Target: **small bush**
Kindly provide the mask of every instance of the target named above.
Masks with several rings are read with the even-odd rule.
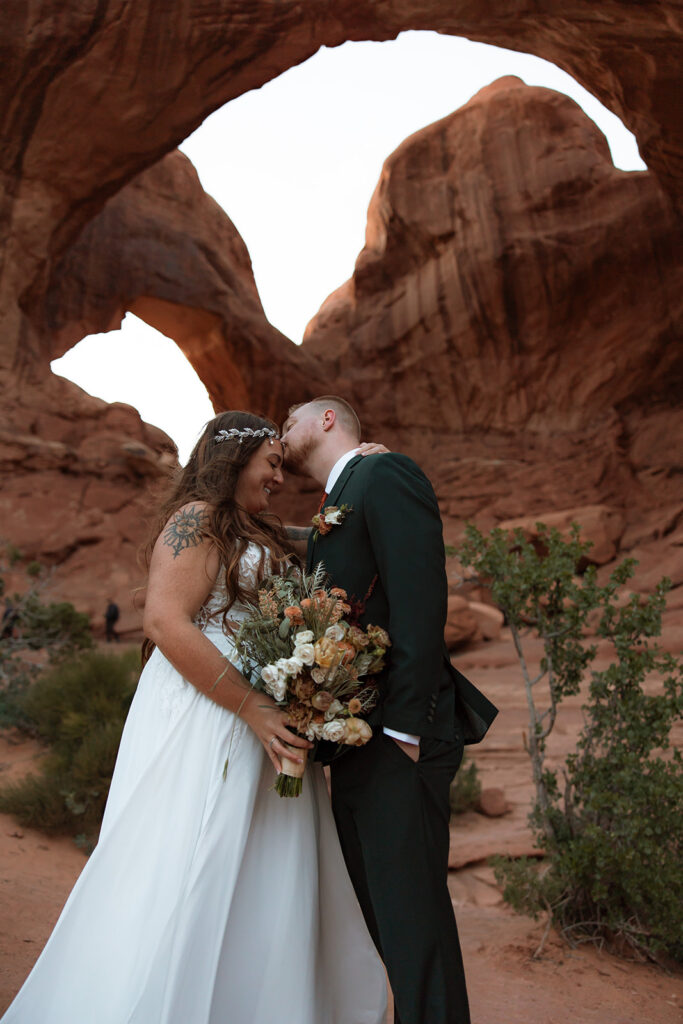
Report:
[[[14,815],[22,825],[37,828],[49,833],[67,833],[89,837],[97,833],[106,801],[124,722],[135,690],[140,669],[138,652],[132,650],[121,654],[86,653],[62,662],[42,674],[24,697],[22,711],[34,730],[51,748],[42,765],[40,774],[27,777],[0,789],[0,810]]]
[[[31,725],[24,712],[24,697],[46,661],[52,665],[78,651],[93,647],[88,616],[78,612],[69,602],[43,602],[40,595],[50,583],[50,575],[36,562],[25,566],[26,587],[23,593],[6,596],[0,628],[0,727],[14,726],[31,732]],[[5,574],[8,566],[14,566],[21,558],[21,553],[10,543],[0,555],[0,596],[6,595]]]
[[[75,650],[91,647],[92,643],[89,619],[87,615],[80,613],[68,602],[57,602],[43,603],[36,594],[28,594],[22,603],[19,624],[23,641],[31,649],[47,648],[51,653],[67,654]]]
[[[671,728],[683,713],[683,667],[680,660],[661,650],[652,639],[659,635],[668,582],[664,579],[646,601],[635,595],[623,605],[617,597],[634,572],[632,559],[616,567],[603,587],[592,567],[578,574],[587,548],[574,524],[569,541],[537,524],[541,545],[538,551],[517,531],[512,537],[498,529],[486,537],[470,526],[460,558],[488,584],[508,620],[525,682],[530,725],[526,740],[537,796],[530,820],[548,859],[543,863],[496,858],[494,866],[508,903],[534,916],[545,910],[567,939],[607,942],[617,951],[655,958],[661,953],[683,960],[680,908],[683,904],[683,757],[671,745]],[[584,678],[590,679],[589,697],[583,708],[584,725],[576,748],[559,772],[546,766],[546,744],[563,697],[577,693]],[[586,642],[584,633],[589,616],[593,618],[595,633],[613,655],[607,669],[594,668],[597,646]],[[545,653],[536,676],[525,656],[524,638],[530,631],[542,640]],[[649,694],[648,681],[658,679],[658,694]]]
[[[473,761],[468,763],[464,759],[450,786],[450,806],[452,814],[460,814],[475,808],[481,794],[481,783],[478,776],[476,765]]]

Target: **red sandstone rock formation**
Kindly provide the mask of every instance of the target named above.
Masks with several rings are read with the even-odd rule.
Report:
[[[20,2],[0,7],[0,34],[4,43],[0,112],[4,135],[0,158],[0,235],[4,267],[0,287],[0,327],[5,341],[2,366],[29,365],[39,344],[45,316],[45,294],[52,267],[86,224],[123,185],[171,150],[215,108],[313,54],[322,45],[336,45],[348,39],[388,39],[407,29],[433,29],[535,53],[557,63],[589,88],[637,134],[643,156],[672,196],[682,175],[683,143],[678,107],[683,32],[681,6],[658,1],[639,6],[624,0],[524,0],[508,5],[473,4],[467,0],[394,0],[378,5],[300,3],[296,0],[219,0],[179,11],[172,5],[83,0],[58,8]]]
[[[44,342],[49,360],[59,357],[84,336],[118,327],[126,311],[131,311],[177,342],[206,386],[215,408],[248,408],[268,416],[280,417],[289,403],[289,394],[313,395],[322,385],[314,361],[267,321],[258,294],[246,245],[225,212],[205,193],[190,161],[176,150],[139,175],[105,205],[53,269],[47,293]]]
[[[372,433],[408,450],[424,464],[433,479],[446,521],[447,541],[458,541],[462,520],[473,516],[483,528],[526,514],[537,520],[555,511],[605,503],[626,520],[627,547],[667,522],[669,532],[683,515],[680,478],[683,359],[674,341],[683,320],[683,271],[677,221],[665,196],[649,172],[627,173],[614,169],[603,136],[574,102],[559,94],[506,78],[481,91],[463,109],[409,137],[387,161],[369,208],[365,248],[358,258],[353,278],[331,295],[307,329],[304,348],[330,364],[339,389],[353,395]]]
[[[64,495],[44,510],[50,521],[45,544],[33,553],[60,565],[56,583],[93,613],[118,569],[116,598],[140,578],[132,553],[143,532],[138,502],[144,465],[155,477],[163,472],[170,448],[161,435],[144,427],[133,410],[121,410],[115,441],[99,436],[107,408],[49,373],[48,360],[87,332],[116,324],[127,308],[175,336],[218,401],[251,405],[279,416],[289,400],[336,385],[358,404],[373,434],[419,458],[433,478],[446,523],[446,540],[457,541],[464,518],[473,516],[483,528],[516,516],[602,503],[624,511],[628,544],[645,544],[680,524],[682,503],[671,439],[677,411],[675,386],[681,365],[668,343],[680,314],[680,268],[673,256],[674,218],[652,176],[614,171],[603,138],[568,99],[509,80],[483,91],[468,106],[405,142],[389,160],[371,207],[368,241],[353,280],[324,305],[302,353],[266,324],[249,271],[248,256],[232,225],[205,196],[185,158],[172,154],[116,195],[53,267],[39,307],[25,294],[24,343],[16,357],[12,332],[3,336],[6,404],[2,424],[12,443],[4,461],[13,480],[4,497],[17,510],[7,522],[11,539],[39,531],[40,517],[21,510],[22,500],[35,493]],[[95,479],[104,516],[104,523],[82,498]],[[134,473],[127,445],[132,436],[141,448]],[[23,456],[38,445],[45,483],[35,473],[36,459]],[[296,502],[303,522],[312,502],[306,492]],[[112,514],[127,506],[126,529]],[[130,543],[125,554],[117,549],[123,532]],[[93,562],[103,569],[87,583]]]
[[[68,599],[90,615],[94,626],[102,630],[107,598],[115,598],[123,613],[117,628],[123,635],[139,629],[140,617],[133,607],[131,591],[145,581],[137,556],[147,533],[149,506],[144,496],[150,484],[161,483],[176,461],[175,446],[163,432],[142,422],[135,408],[120,404],[110,405],[92,397],[62,378],[53,376],[40,385],[22,385],[21,401],[3,410],[3,418],[10,421],[12,429],[0,429],[0,541],[10,540],[28,561],[35,559],[54,571],[45,596],[53,600]],[[19,575],[8,580],[8,590],[21,583]]]
[[[588,561],[600,566],[613,561],[619,549],[619,544],[624,531],[624,518],[621,513],[605,506],[598,505],[570,509],[544,514],[543,521],[547,527],[557,529],[565,539],[569,539],[571,526],[574,522],[580,527],[582,539],[591,543],[592,547],[588,553]],[[520,528],[526,538],[536,545],[538,541],[537,519],[533,517],[523,517],[505,521],[499,524],[502,529],[513,531]]]
[[[246,247],[228,217],[202,189],[191,163],[177,151],[134,179],[91,222],[53,270],[45,300],[44,323],[23,367],[4,373],[4,398],[0,420],[0,538],[9,538],[27,556],[55,568],[50,591],[67,597],[100,624],[108,596],[114,597],[122,608],[121,632],[139,629],[139,614],[133,610],[131,591],[145,579],[137,557],[148,531],[149,485],[159,483],[176,461],[174,444],[160,431],[142,422],[136,410],[120,404],[108,405],[52,373],[48,364],[86,334],[116,328],[129,309],[177,341],[203,379],[217,407],[246,407],[279,417],[287,404],[289,387],[304,397],[318,387],[313,361],[267,322],[257,292]],[[162,367],[158,381],[150,381],[150,387],[164,386]]]
[[[671,341],[683,322],[683,266],[678,225],[654,178],[647,172],[622,172],[613,167],[604,136],[571,99],[550,90],[526,87],[519,79],[506,77],[481,91],[461,109],[410,137],[387,160],[369,208],[365,248],[358,257],[353,278],[329,297],[306,331],[304,349],[334,361],[334,371],[376,422],[436,433],[490,431],[566,432],[602,417],[605,410],[666,395],[673,376],[683,380],[683,359]]]

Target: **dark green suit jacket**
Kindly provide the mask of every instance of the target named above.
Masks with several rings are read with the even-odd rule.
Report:
[[[322,561],[333,585],[343,587],[351,598],[361,602],[372,586],[360,619],[361,625],[376,624],[386,629],[392,640],[387,669],[378,677],[380,701],[368,718],[374,729],[383,726],[422,737],[449,740],[464,734],[465,743],[480,742],[498,711],[451,663],[443,638],[448,604],[442,526],[437,502],[430,481],[409,457],[395,453],[353,458],[344,469],[324,505],[352,505],[343,522],[324,535],[309,537],[308,570]]]

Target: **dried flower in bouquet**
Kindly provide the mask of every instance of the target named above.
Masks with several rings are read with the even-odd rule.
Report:
[[[372,731],[363,717],[376,704],[377,686],[363,678],[382,672],[390,639],[385,630],[376,626],[361,627],[350,621],[351,608],[344,589],[325,586],[325,571],[321,562],[312,574],[307,575],[294,568],[281,575],[266,577],[259,589],[258,607],[241,624],[236,639],[236,647],[253,685],[267,692],[286,713],[293,728],[311,741],[327,740],[334,743],[361,746],[371,738]],[[280,796],[299,796],[305,765],[282,758],[282,770],[275,787]]]

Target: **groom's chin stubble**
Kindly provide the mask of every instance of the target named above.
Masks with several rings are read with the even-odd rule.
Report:
[[[308,444],[297,450],[293,451],[289,448],[285,449],[284,462],[284,467],[287,472],[296,476],[308,476],[308,459],[312,449],[312,445]]]

